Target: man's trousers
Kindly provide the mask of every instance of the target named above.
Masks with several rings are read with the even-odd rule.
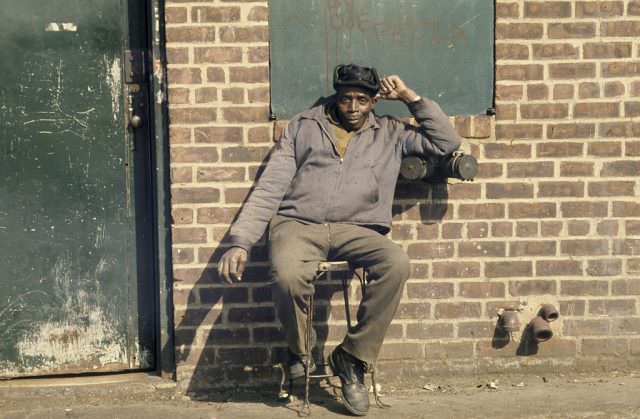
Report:
[[[308,296],[315,292],[312,280],[317,272],[318,262],[328,260],[344,260],[367,269],[368,273],[365,296],[357,313],[357,326],[349,331],[342,344],[345,351],[368,364],[375,363],[387,329],[395,313],[402,295],[404,284],[409,275],[409,259],[401,247],[372,229],[355,225],[335,223],[325,224],[308,224],[288,218],[277,216],[271,221],[269,237],[270,261],[274,300],[289,348],[294,354],[301,355],[305,353],[304,337],[305,337]]]

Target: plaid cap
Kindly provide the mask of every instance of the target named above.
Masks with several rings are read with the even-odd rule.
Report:
[[[333,86],[336,91],[341,87],[348,87],[352,86],[362,88],[370,92],[375,95],[380,89],[380,81],[376,69],[361,66],[354,64],[338,64],[334,71],[333,82]]]

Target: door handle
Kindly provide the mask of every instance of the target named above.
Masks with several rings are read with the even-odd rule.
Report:
[[[132,128],[136,129],[142,127],[143,123],[143,119],[139,116],[137,115],[133,115],[130,120],[130,124]]]

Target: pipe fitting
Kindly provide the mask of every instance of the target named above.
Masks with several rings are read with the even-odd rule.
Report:
[[[503,330],[510,333],[520,330],[520,325],[518,317],[516,310],[506,309],[500,314],[500,325]]]
[[[543,304],[539,312],[539,316],[541,317],[548,322],[551,322],[557,320],[559,316],[559,313],[555,306],[551,304]]]
[[[551,339],[553,335],[553,332],[550,327],[548,322],[542,317],[538,316],[531,320],[530,325],[532,333],[533,339],[537,342],[545,342]]]

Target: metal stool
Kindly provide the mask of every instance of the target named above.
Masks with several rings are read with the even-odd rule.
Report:
[[[303,363],[305,371],[305,392],[303,409],[307,409],[310,413],[309,394],[309,385],[310,379],[319,379],[328,378],[334,376],[333,374],[310,374],[309,367],[312,358],[312,329],[314,302],[314,297],[312,293],[308,298],[307,321],[305,337],[305,349],[307,360],[306,364]],[[327,275],[328,272],[343,272],[347,271],[351,272],[357,276],[360,282],[362,299],[364,298],[366,290],[366,278],[367,272],[363,268],[361,276],[347,261],[323,261],[318,263],[316,274],[313,280],[316,281]],[[346,276],[342,278],[342,285],[347,323],[348,331],[352,330],[351,318],[349,306],[349,280]],[[372,364],[368,369],[371,374],[373,391],[375,400],[378,407],[385,408],[390,406],[381,401],[378,394],[375,376],[375,369]],[[289,395],[292,394],[293,381],[290,377],[289,384]],[[319,363],[318,366],[327,366]]]

